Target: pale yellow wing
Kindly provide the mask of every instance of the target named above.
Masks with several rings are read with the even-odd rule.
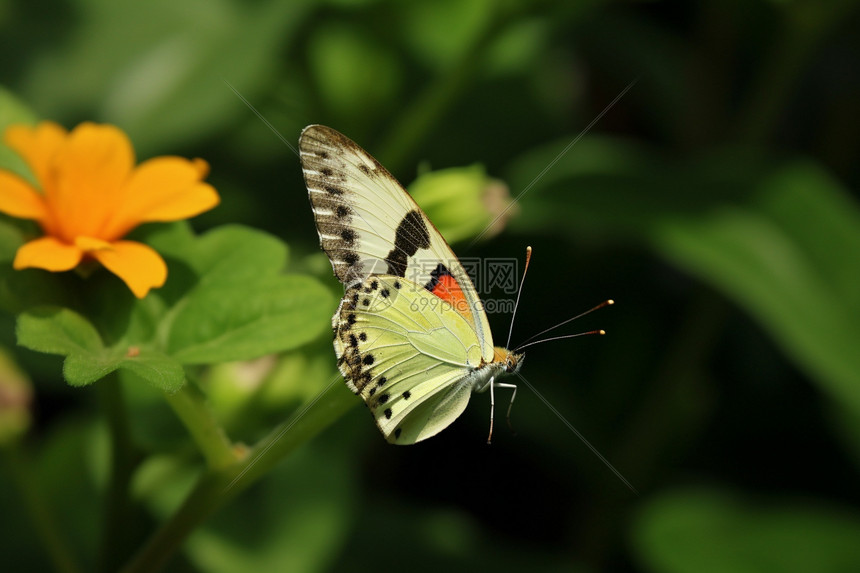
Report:
[[[382,275],[367,278],[364,282],[348,290],[334,319],[335,347],[339,367],[349,387],[363,398],[387,440],[399,444],[411,444],[434,435],[449,425],[465,409],[472,391],[472,371],[482,364],[481,343],[469,322],[447,302],[432,294],[420,285],[398,276]]]

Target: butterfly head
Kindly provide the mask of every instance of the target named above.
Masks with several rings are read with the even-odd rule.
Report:
[[[524,357],[524,353],[516,353],[501,347],[494,347],[494,362],[504,364],[505,372],[510,374],[518,372],[522,364]]]

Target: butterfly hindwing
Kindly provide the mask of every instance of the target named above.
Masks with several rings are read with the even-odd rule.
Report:
[[[433,291],[439,296],[450,300],[471,326],[480,343],[481,355],[491,361],[493,354],[493,344],[488,322],[480,300],[470,278],[439,232],[393,176],[369,154],[335,129],[313,124],[304,130],[300,139],[300,151],[305,179],[314,213],[322,247],[329,257],[337,277],[348,289],[374,275],[388,275],[403,278]]]
[[[469,322],[447,302],[433,294],[422,286],[397,276],[383,275],[369,278],[348,290],[334,319],[336,353],[339,367],[350,388],[364,399],[386,439],[393,443],[410,444],[434,435],[452,422],[465,409],[472,391],[472,373],[482,362],[480,343]]]

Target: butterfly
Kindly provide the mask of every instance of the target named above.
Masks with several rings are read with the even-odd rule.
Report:
[[[335,276],[344,284],[345,294],[332,320],[337,363],[349,389],[363,398],[387,442],[401,445],[412,444],[433,436],[451,424],[464,411],[473,392],[491,391],[491,413],[494,387],[517,388],[497,381],[502,375],[517,373],[524,356],[494,345],[486,313],[471,279],[441,234],[396,179],[366,151],[338,131],[321,125],[305,127],[299,139],[300,157],[321,246],[330,259]]]

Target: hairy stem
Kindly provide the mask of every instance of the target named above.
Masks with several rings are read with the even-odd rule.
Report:
[[[291,452],[330,425],[358,401],[336,379],[313,400],[298,410],[288,419],[274,429],[240,459],[229,465],[210,469],[202,475],[193,489],[174,515],[153,535],[147,543],[122,571],[126,573],[152,573],[161,569],[181,546],[192,531],[222,505],[245,489],[265,474],[278,462]]]

